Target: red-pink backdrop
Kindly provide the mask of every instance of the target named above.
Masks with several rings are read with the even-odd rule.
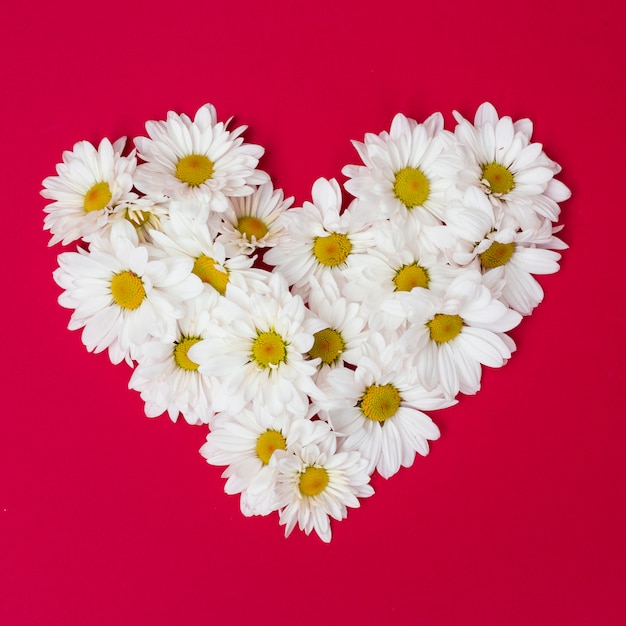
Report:
[[[237,3],[38,0],[5,6],[1,31],[3,219],[3,391],[0,431],[0,625],[322,624],[619,625],[626,623],[626,490],[624,384],[625,317],[623,299],[625,104],[625,14],[621,0],[494,2],[366,2],[322,0],[309,4],[281,0]],[[60,248],[47,248],[48,234],[42,233],[41,181],[76,141],[141,135],[147,119],[162,119],[169,109],[190,114],[207,101],[216,105],[220,118],[250,125],[245,138],[267,147],[262,166],[301,205],[317,177],[340,177],[342,165],[357,162],[350,140],[387,129],[396,111],[420,120],[440,109],[451,129],[453,108],[470,118],[483,100],[493,101],[500,113],[535,121],[535,138],[564,169],[560,178],[574,191],[563,207],[564,238],[569,244],[560,273],[541,279],[547,293],[544,303],[513,334],[520,347],[506,368],[485,372],[482,392],[432,416],[443,430],[430,455],[387,481],[375,477],[376,495],[337,525],[330,546],[297,532],[286,540],[276,517],[244,519],[236,498],[224,495],[220,469],[208,466],[198,452],[206,431],[164,418],[147,419],[138,394],[127,389],[130,369],[86,352],[78,334],[66,330],[69,314],[55,302],[60,291],[51,278]]]

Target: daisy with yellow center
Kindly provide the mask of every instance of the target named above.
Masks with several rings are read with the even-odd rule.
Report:
[[[232,287],[245,292],[259,290],[265,292],[268,272],[253,267],[254,259],[240,254],[233,258],[227,258],[225,248],[218,241],[214,241],[214,233],[208,224],[193,220],[181,213],[175,212],[162,224],[162,231],[151,231],[152,242],[169,257],[177,259],[186,259],[192,263],[192,273],[201,280],[205,291],[218,294],[225,297]]]
[[[300,208],[292,209],[282,214],[278,222],[285,230],[286,236],[279,241],[276,246],[265,253],[264,260],[283,274],[294,291],[306,299],[311,291],[311,279],[321,280],[324,275],[332,275],[336,280],[341,282],[343,273],[350,265],[353,258],[364,252],[373,245],[373,233],[370,226],[357,221],[352,205],[342,212],[342,198],[340,188],[336,180],[317,179],[312,190],[312,202],[307,202]]]
[[[540,143],[531,143],[532,125],[528,119],[515,122],[508,116],[500,117],[491,103],[484,103],[478,108],[473,125],[455,110],[454,115],[458,123],[454,133],[463,151],[466,160],[460,169],[458,188],[462,191],[471,186],[479,188],[490,200],[498,212],[515,220],[522,229],[538,228],[545,217],[555,221],[559,212],[557,202],[569,197],[569,190],[553,177],[560,172],[560,167],[546,156]]]
[[[556,273],[559,269],[560,253],[550,248],[562,249],[566,247],[561,240],[552,235],[552,230],[547,222],[543,235],[539,234],[529,239],[528,234],[523,231],[516,233],[515,240],[509,243],[492,242],[489,247],[478,255],[484,276],[483,281],[504,304],[523,315],[530,315],[538,304],[543,300],[544,294],[542,287],[533,276]]]
[[[554,250],[566,247],[561,240],[554,236],[552,223],[545,217],[538,228],[522,229],[511,217],[504,216],[498,217],[499,212],[481,191],[471,186],[466,191],[460,201],[449,208],[446,213],[446,229],[451,232],[453,245],[445,254],[460,267],[474,267],[481,270],[485,285],[506,305],[523,315],[529,315],[543,298],[543,291],[533,274],[549,274],[558,271],[560,254]]]
[[[428,233],[414,221],[408,221],[401,225],[392,221],[376,225],[376,244],[368,253],[355,258],[350,268],[345,272],[346,282],[342,290],[346,297],[361,303],[371,328],[381,331],[395,331],[405,326],[408,312],[402,304],[404,300],[397,295],[409,293],[415,290],[431,290],[435,292],[442,292],[457,272],[446,261],[443,255],[430,239]]]
[[[340,366],[344,363],[356,364],[361,354],[361,346],[367,341],[368,333],[366,329],[367,321],[361,306],[344,298],[337,284],[331,274],[323,275],[319,283],[315,278],[311,279],[311,290],[307,304],[312,314],[316,316],[325,327],[314,333],[314,342],[309,352],[309,356],[314,359],[319,359],[319,369]]]
[[[216,395],[216,402],[220,409],[235,413],[248,403],[261,404],[274,416],[286,409],[296,414],[305,414],[309,405],[309,396],[314,397],[320,394],[312,378],[317,370],[317,361],[309,359],[309,353],[314,343],[314,333],[324,328],[322,322],[312,317],[300,298],[290,293],[280,274],[272,274],[268,281],[268,293],[233,293],[228,299],[222,298],[225,323],[209,329],[205,339],[190,348],[189,357],[200,365],[199,370],[207,375],[215,377],[222,383],[223,393]]]
[[[316,441],[311,440],[294,446],[290,453],[281,453],[274,456],[273,462],[277,472],[277,503],[280,509],[280,523],[285,526],[285,536],[289,535],[296,525],[308,535],[314,531],[325,542],[330,542],[332,534],[330,523],[330,518],[341,520],[347,517],[347,507],[358,507],[360,498],[368,497],[374,493],[369,483],[370,477],[366,470],[367,462],[357,451],[337,451],[336,437],[325,422],[313,422],[315,428],[315,432],[325,434]]]
[[[162,196],[144,196],[126,200],[116,205],[107,215],[107,222],[101,226],[98,232],[84,237],[85,242],[90,242],[96,239],[131,238],[137,238],[140,244],[151,244],[153,241],[151,233],[162,229],[162,223],[168,220],[169,214],[169,204],[166,198]]]
[[[184,303],[200,294],[201,284],[191,273],[191,261],[182,260],[164,263],[151,257],[148,247],[138,245],[138,238],[130,226],[129,237],[116,237],[94,240],[88,251],[70,252],[59,255],[59,266],[54,275],[55,279],[64,290],[59,299],[60,305],[75,309],[69,324],[70,329],[84,328],[82,338],[88,350],[98,352],[107,349],[113,364],[125,360],[130,363],[138,358],[140,346],[152,337],[159,337],[166,341],[175,341],[177,320],[184,315]]]
[[[205,293],[184,304],[184,315],[177,323],[177,334],[173,341],[165,341],[155,338],[143,343],[137,355],[138,363],[134,369],[128,387],[140,392],[147,417],[156,417],[166,412],[175,423],[181,415],[188,424],[210,424],[214,416],[213,403],[213,388],[216,381],[198,372],[199,366],[189,355],[190,348],[202,340],[207,327],[216,322],[213,312],[220,298],[217,294]]]
[[[166,121],[151,121],[146,124],[148,136],[136,138],[135,143],[141,157],[145,162],[138,167],[135,184],[144,193],[160,192],[175,200],[190,201],[196,207],[198,218],[206,220],[211,212],[221,213],[229,209],[228,199],[253,194],[256,185],[267,183],[270,177],[256,169],[264,150],[258,145],[243,143],[240,136],[246,127],[240,127],[232,131],[227,130],[227,124],[217,121],[215,108],[208,104],[200,108],[192,121],[188,116],[169,112]]]
[[[134,153],[127,157],[121,155],[125,144],[125,137],[112,144],[107,138],[101,141],[97,148],[87,141],[82,141],[75,144],[72,151],[63,152],[63,163],[57,165],[57,176],[47,177],[43,182],[42,196],[54,201],[43,210],[47,213],[44,222],[44,228],[51,231],[50,245],[60,242],[64,245],[79,239],[88,239],[99,234],[105,229],[117,207],[133,201],[137,198],[137,194],[132,191],[136,160]]]
[[[258,187],[253,194],[246,196],[231,198],[229,209],[220,215],[220,221],[215,221],[215,227],[220,234],[218,241],[225,246],[227,252],[231,257],[242,253],[251,254],[256,250],[275,246],[285,233],[284,229],[277,220],[293,203],[293,197],[285,198],[282,190],[273,188],[273,183],[269,182]]]
[[[409,347],[409,363],[427,389],[434,390],[440,389],[447,396],[454,397],[460,392],[467,394],[474,394],[480,389],[481,365],[500,367],[505,364],[516,346],[504,333],[517,325],[522,317],[497,299],[483,282],[481,272],[468,268],[457,276],[442,294],[434,294],[429,291],[411,294],[405,303],[409,313],[410,325],[401,338],[402,344]]]
[[[370,473],[375,469],[385,478],[392,476],[403,466],[408,467],[413,463],[416,452],[425,456],[429,450],[428,441],[439,438],[439,429],[423,411],[443,408],[455,402],[439,390],[427,391],[416,377],[413,369],[408,366],[406,355],[399,348],[399,342],[388,343],[380,334],[373,333],[355,370],[342,368],[330,371],[321,384],[326,399],[320,403],[320,415],[326,419],[334,430],[345,437],[342,444],[343,450],[358,450],[368,461],[368,469]]]
[[[291,454],[294,447],[319,443],[329,436],[327,425],[322,422],[312,422],[303,416],[284,411],[278,415],[272,415],[260,406],[248,405],[236,413],[223,412],[212,426],[205,443],[199,451],[211,465],[226,466],[223,476],[227,479],[224,490],[229,494],[240,494],[240,507],[245,516],[266,515],[279,508],[276,491],[278,474],[275,456],[282,454]]]
[[[443,129],[443,116],[438,112],[421,124],[400,114],[394,116],[389,133],[385,132],[379,135],[367,134],[364,143],[353,142],[362,160],[365,165],[347,165],[341,172],[350,179],[345,183],[346,189],[360,200],[359,210],[366,219],[397,218],[403,221],[408,217],[422,224],[437,225],[444,211],[446,190],[454,180],[460,160],[452,149],[452,135]]]

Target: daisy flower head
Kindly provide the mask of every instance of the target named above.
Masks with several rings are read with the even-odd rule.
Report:
[[[416,452],[425,456],[429,451],[428,441],[439,439],[439,429],[423,411],[451,406],[455,401],[437,388],[430,390],[425,389],[409,365],[405,354],[399,350],[397,342],[387,343],[380,334],[374,333],[369,341],[366,354],[360,360],[355,370],[341,368],[330,371],[323,381],[322,390],[325,395],[320,416],[327,420],[335,432],[342,437],[341,450],[358,450],[368,461],[368,473],[375,469],[385,478],[392,476],[402,467],[412,466]]]
[[[197,111],[193,121],[185,114],[179,115],[170,110],[165,121],[149,121],[146,125],[147,137],[137,137],[135,143],[140,157],[144,162],[137,167],[136,185],[143,193],[162,192],[176,200],[189,199],[200,206],[208,206],[211,211],[222,212],[228,209],[228,197],[251,195],[255,186],[267,182],[270,177],[256,168],[264,150],[261,146],[244,143],[241,136],[247,127],[241,126],[231,131],[227,130],[228,122],[218,122],[215,108],[207,103]]]
[[[429,289],[439,292],[443,291],[458,271],[446,263],[442,255],[415,222],[408,221],[401,227],[393,222],[382,222],[377,225],[375,231],[375,246],[362,255],[355,258],[351,266],[345,273],[347,280],[343,290],[344,294],[353,300],[361,303],[368,319],[368,324],[374,329],[396,331],[406,322],[406,312],[402,307],[403,300],[397,298],[397,294],[418,289]]]
[[[169,218],[169,202],[165,196],[143,196],[130,199],[120,203],[109,214],[107,223],[94,233],[83,237],[84,241],[90,243],[100,238],[109,238],[124,236],[125,232],[133,231],[140,243],[152,243],[151,230],[161,230],[163,222]],[[126,235],[132,238],[135,235]]]
[[[156,260],[150,257],[148,246],[139,246],[136,238],[117,237],[110,240],[99,239],[92,244],[89,251],[67,252],[58,256],[59,268],[53,273],[55,282],[65,290],[59,297],[60,305],[74,310],[68,326],[70,330],[83,328],[82,340],[88,350],[97,353],[107,349],[112,363],[116,364],[124,360],[131,366],[140,345],[152,336],[173,341],[176,335],[176,322],[183,314],[181,303],[198,295],[202,288],[201,282],[191,273],[192,265],[190,261],[175,259]]]
[[[233,289],[267,292],[268,271],[253,267],[254,258],[241,255],[228,259],[224,246],[214,240],[214,234],[207,223],[190,218],[180,212],[173,212],[167,221],[163,223],[161,232],[151,230],[151,236],[155,246],[164,257],[186,259],[192,263],[192,271],[202,282],[206,290],[213,291],[225,296]]]
[[[534,309],[544,299],[544,291],[533,275],[543,275],[557,273],[561,254],[555,251],[552,246],[561,247],[561,240],[553,236],[551,223],[546,219],[542,228],[529,231],[517,231],[506,238],[498,236],[484,240],[475,247],[483,274],[483,281],[504,304],[523,315],[530,315]]]
[[[540,143],[531,143],[532,123],[526,119],[516,122],[507,116],[500,118],[495,108],[488,102],[479,106],[473,125],[455,110],[454,115],[457,122],[455,133],[464,155],[464,162],[459,177],[458,187],[462,192],[469,186],[476,186],[486,194],[497,209],[511,215],[522,228],[535,228],[543,217],[556,220],[560,210],[557,203],[568,198],[570,193],[566,186],[554,178],[560,171],[560,166],[546,156]]]
[[[248,402],[261,403],[273,416],[286,410],[298,414],[307,413],[310,397],[320,396],[312,378],[317,370],[317,361],[309,359],[308,353],[314,342],[313,333],[323,328],[323,324],[309,313],[300,297],[292,294],[281,276],[273,273],[268,282],[269,292],[265,294],[234,292],[230,299],[238,307],[229,313],[229,322],[212,326],[204,340],[190,348],[189,357],[199,365],[200,372],[216,377],[221,381],[220,391],[215,398],[220,410],[235,412],[242,409]]]
[[[423,224],[437,224],[441,218],[447,189],[454,182],[460,161],[453,147],[452,134],[443,129],[443,116],[437,112],[421,124],[399,113],[393,119],[389,133],[367,134],[362,142],[352,142],[365,165],[347,165],[341,172],[350,179],[345,182],[345,189],[361,201],[359,211],[365,218],[372,221],[389,218],[414,219]]]
[[[131,201],[138,196],[132,192],[133,184],[133,176],[136,166],[134,151],[128,156],[122,156],[126,138],[121,138],[112,144],[106,137],[100,143],[97,148],[87,141],[81,141],[75,144],[72,151],[64,151],[63,162],[57,165],[57,175],[44,178],[41,196],[54,201],[45,207],[44,229],[50,230],[52,237],[48,245],[53,245],[60,242],[65,245],[73,241],[93,235],[106,224],[112,211],[120,204]]]
[[[145,404],[145,412],[148,417],[155,417],[167,412],[170,418],[175,423],[181,414],[186,422],[193,425],[210,423],[214,415],[212,400],[214,380],[198,371],[199,365],[188,357],[189,349],[204,338],[207,326],[215,322],[212,312],[219,300],[219,295],[215,292],[206,291],[183,304],[184,315],[177,322],[177,333],[174,341],[164,341],[158,338],[142,343],[137,354],[138,363],[129,381],[129,388],[138,391]]]
[[[466,190],[462,206],[452,205],[446,213],[446,227],[454,235],[451,239],[454,246],[449,255],[457,265],[480,269],[483,275],[483,283],[490,288],[493,294],[506,305],[523,315],[529,315],[543,299],[543,290],[532,274],[550,274],[558,271],[561,254],[549,248],[562,248],[565,244],[554,236],[551,222],[544,217],[539,228],[523,230],[517,227],[514,221],[502,214],[498,219],[491,203],[478,189],[471,187]]]
[[[343,282],[342,272],[351,262],[354,256],[364,252],[373,244],[373,236],[371,227],[358,220],[351,205],[342,212],[342,198],[340,186],[335,179],[328,180],[321,178],[314,183],[312,190],[312,202],[305,202],[301,208],[294,208],[282,214],[279,221],[286,231],[286,236],[279,241],[277,245],[265,253],[264,260],[284,276],[294,292],[306,299],[311,289],[309,282],[310,277],[315,277],[319,281],[324,274],[331,273],[341,286]]]
[[[473,395],[480,389],[481,365],[497,368],[505,365],[516,345],[505,333],[519,324],[522,316],[496,299],[488,287],[483,283],[479,270],[467,269],[453,280],[443,294],[435,294],[427,290],[406,294],[410,325],[401,340],[408,350],[410,367],[415,368],[420,381],[429,389],[442,388],[447,395],[454,397],[460,392]]]
[[[117,208],[112,217],[127,220],[135,229],[141,243],[152,243],[150,231],[158,231],[162,229],[162,224],[169,219],[170,207],[167,197],[160,194],[153,194],[149,195],[145,195],[122,204]]]
[[[294,445],[291,452],[276,452],[271,460],[277,471],[277,499],[280,510],[280,524],[285,526],[285,536],[289,536],[296,525],[308,535],[313,531],[326,543],[330,542],[332,534],[330,519],[341,520],[347,518],[347,507],[357,508],[361,505],[359,499],[371,496],[374,492],[370,484],[370,475],[366,470],[367,462],[357,451],[345,451],[337,452],[335,436],[325,422],[315,422],[316,429],[323,429],[328,435],[320,441]]]
[[[343,297],[337,284],[331,274],[324,274],[319,283],[315,278],[311,278],[311,290],[308,301],[308,308],[320,321],[324,323],[325,327],[314,333],[314,342],[309,352],[311,358],[319,359],[319,368],[339,366],[346,362],[354,365],[358,362],[363,344],[367,341],[369,333],[367,329],[367,320],[361,306],[357,302],[352,302]]]
[[[247,516],[268,514],[278,509],[276,490],[277,468],[271,461],[275,451],[290,451],[297,445],[307,445],[321,442],[329,437],[327,424],[317,421],[313,422],[302,415],[294,415],[287,410],[274,416],[262,407],[249,405],[234,414],[224,412],[212,428],[199,452],[212,465],[227,466],[222,476],[227,479],[224,491],[229,494],[241,494],[240,505],[242,513]]]
[[[220,232],[219,241],[226,249],[230,257],[239,254],[249,254],[259,249],[275,246],[277,242],[284,234],[284,229],[277,220],[293,203],[293,197],[285,198],[282,189],[274,189],[270,181],[257,188],[253,194],[246,196],[230,198],[228,210],[219,215],[220,222],[216,224],[216,229]]]

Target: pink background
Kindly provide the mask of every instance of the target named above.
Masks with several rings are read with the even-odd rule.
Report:
[[[624,243],[625,17],[622,1],[440,2],[244,2],[33,2],[10,2],[0,26],[2,75],[3,269],[2,325],[5,345],[0,443],[0,625],[338,624],[607,625],[626,623],[626,490],[624,384]],[[376,495],[334,528],[332,545],[297,532],[285,541],[276,517],[244,519],[236,498],[224,495],[220,469],[208,466],[198,452],[205,430],[144,416],[140,397],[126,388],[130,369],[86,352],[78,334],[66,330],[69,313],[55,303],[60,290],[50,278],[61,248],[47,248],[48,235],[42,232],[41,182],[75,141],[140,135],[147,119],[162,119],[169,109],[191,114],[206,101],[216,105],[220,118],[250,125],[245,138],[267,147],[262,166],[301,205],[317,176],[341,178],[340,167],[357,159],[349,140],[387,129],[396,111],[420,120],[440,109],[451,129],[453,108],[470,118],[483,100],[493,101],[501,114],[535,121],[535,138],[564,169],[560,178],[573,190],[573,198],[563,205],[564,239],[570,244],[559,274],[541,279],[547,295],[543,304],[513,334],[520,348],[506,368],[485,372],[481,393],[433,416],[444,434],[429,456],[387,481],[375,477]]]

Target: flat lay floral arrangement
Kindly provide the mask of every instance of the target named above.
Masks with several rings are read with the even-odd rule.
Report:
[[[89,352],[107,351],[112,363],[132,366],[129,387],[140,393],[148,417],[165,415],[209,428],[200,452],[212,465],[224,466],[225,492],[238,495],[244,516],[277,514],[287,536],[296,527],[330,542],[330,518],[340,520],[374,492],[369,481],[375,471],[386,479],[427,453],[440,433],[430,414],[480,390],[482,367],[503,367],[516,347],[508,333],[543,300],[543,291],[534,275],[556,273],[564,242],[557,236],[560,205],[571,193],[556,177],[561,168],[532,140],[533,122],[500,117],[490,102],[479,106],[472,123],[455,111],[456,128],[445,130],[443,116],[437,112],[421,123],[397,113],[389,130],[353,142],[361,163],[343,167],[344,191],[336,179],[314,181],[310,200],[297,208],[257,165],[265,150],[243,140],[244,127],[229,129],[230,122],[219,122],[213,105],[202,106],[193,117],[169,112],[165,121],[149,121],[132,149],[125,141],[78,142],[43,184],[42,196],[48,200],[44,226],[52,235],[49,245],[77,243],[76,251],[61,252],[54,278],[62,290],[58,303],[72,310],[69,330],[82,329],[82,340]]]

